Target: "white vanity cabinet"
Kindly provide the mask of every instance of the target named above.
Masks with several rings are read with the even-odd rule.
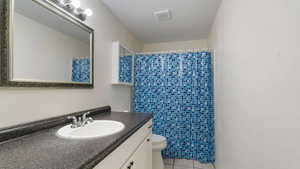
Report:
[[[148,122],[136,132],[131,136],[116,149],[97,165],[94,169],[152,169],[152,142],[151,138],[152,132],[152,120]]]

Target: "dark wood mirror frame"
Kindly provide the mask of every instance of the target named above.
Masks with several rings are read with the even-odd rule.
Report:
[[[46,8],[51,11],[77,25],[89,31],[91,40],[91,67],[92,65],[91,74],[91,83],[75,83],[69,82],[71,83],[51,82],[34,82],[26,81],[22,82],[18,81],[14,81],[10,79],[10,53],[12,46],[12,39],[10,35],[10,31],[12,31],[12,15],[13,9],[12,5],[15,0],[0,0],[0,87],[42,87],[65,88],[93,88],[94,84],[94,30],[85,24],[79,19],[67,11],[61,8],[54,3],[53,4],[53,0],[32,0]]]

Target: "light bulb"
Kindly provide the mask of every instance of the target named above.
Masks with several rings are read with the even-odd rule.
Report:
[[[71,3],[71,5],[75,8],[79,8],[80,6],[80,1],[78,0],[72,0]]]
[[[90,9],[88,8],[84,10],[84,14],[87,16],[92,16],[93,15],[93,11]]]
[[[65,1],[63,0],[59,0],[58,2],[60,3],[58,4],[65,5]]]

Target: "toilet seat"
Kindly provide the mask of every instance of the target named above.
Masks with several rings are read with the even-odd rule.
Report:
[[[158,135],[152,134],[152,146],[153,150],[160,150],[160,151],[165,148],[166,148],[167,144],[166,138],[162,136]]]
[[[152,143],[155,144],[161,143],[167,140],[166,139],[166,138],[162,136],[154,134],[152,134]]]

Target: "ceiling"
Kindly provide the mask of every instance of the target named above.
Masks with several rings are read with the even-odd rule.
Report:
[[[110,9],[115,16],[119,18],[122,23],[139,39],[147,43],[152,43],[174,41],[196,40],[198,39],[207,38],[219,5],[222,0],[102,0],[106,6]],[[167,9],[172,11],[172,20],[166,21],[158,21],[156,17],[154,17],[153,12]]]

